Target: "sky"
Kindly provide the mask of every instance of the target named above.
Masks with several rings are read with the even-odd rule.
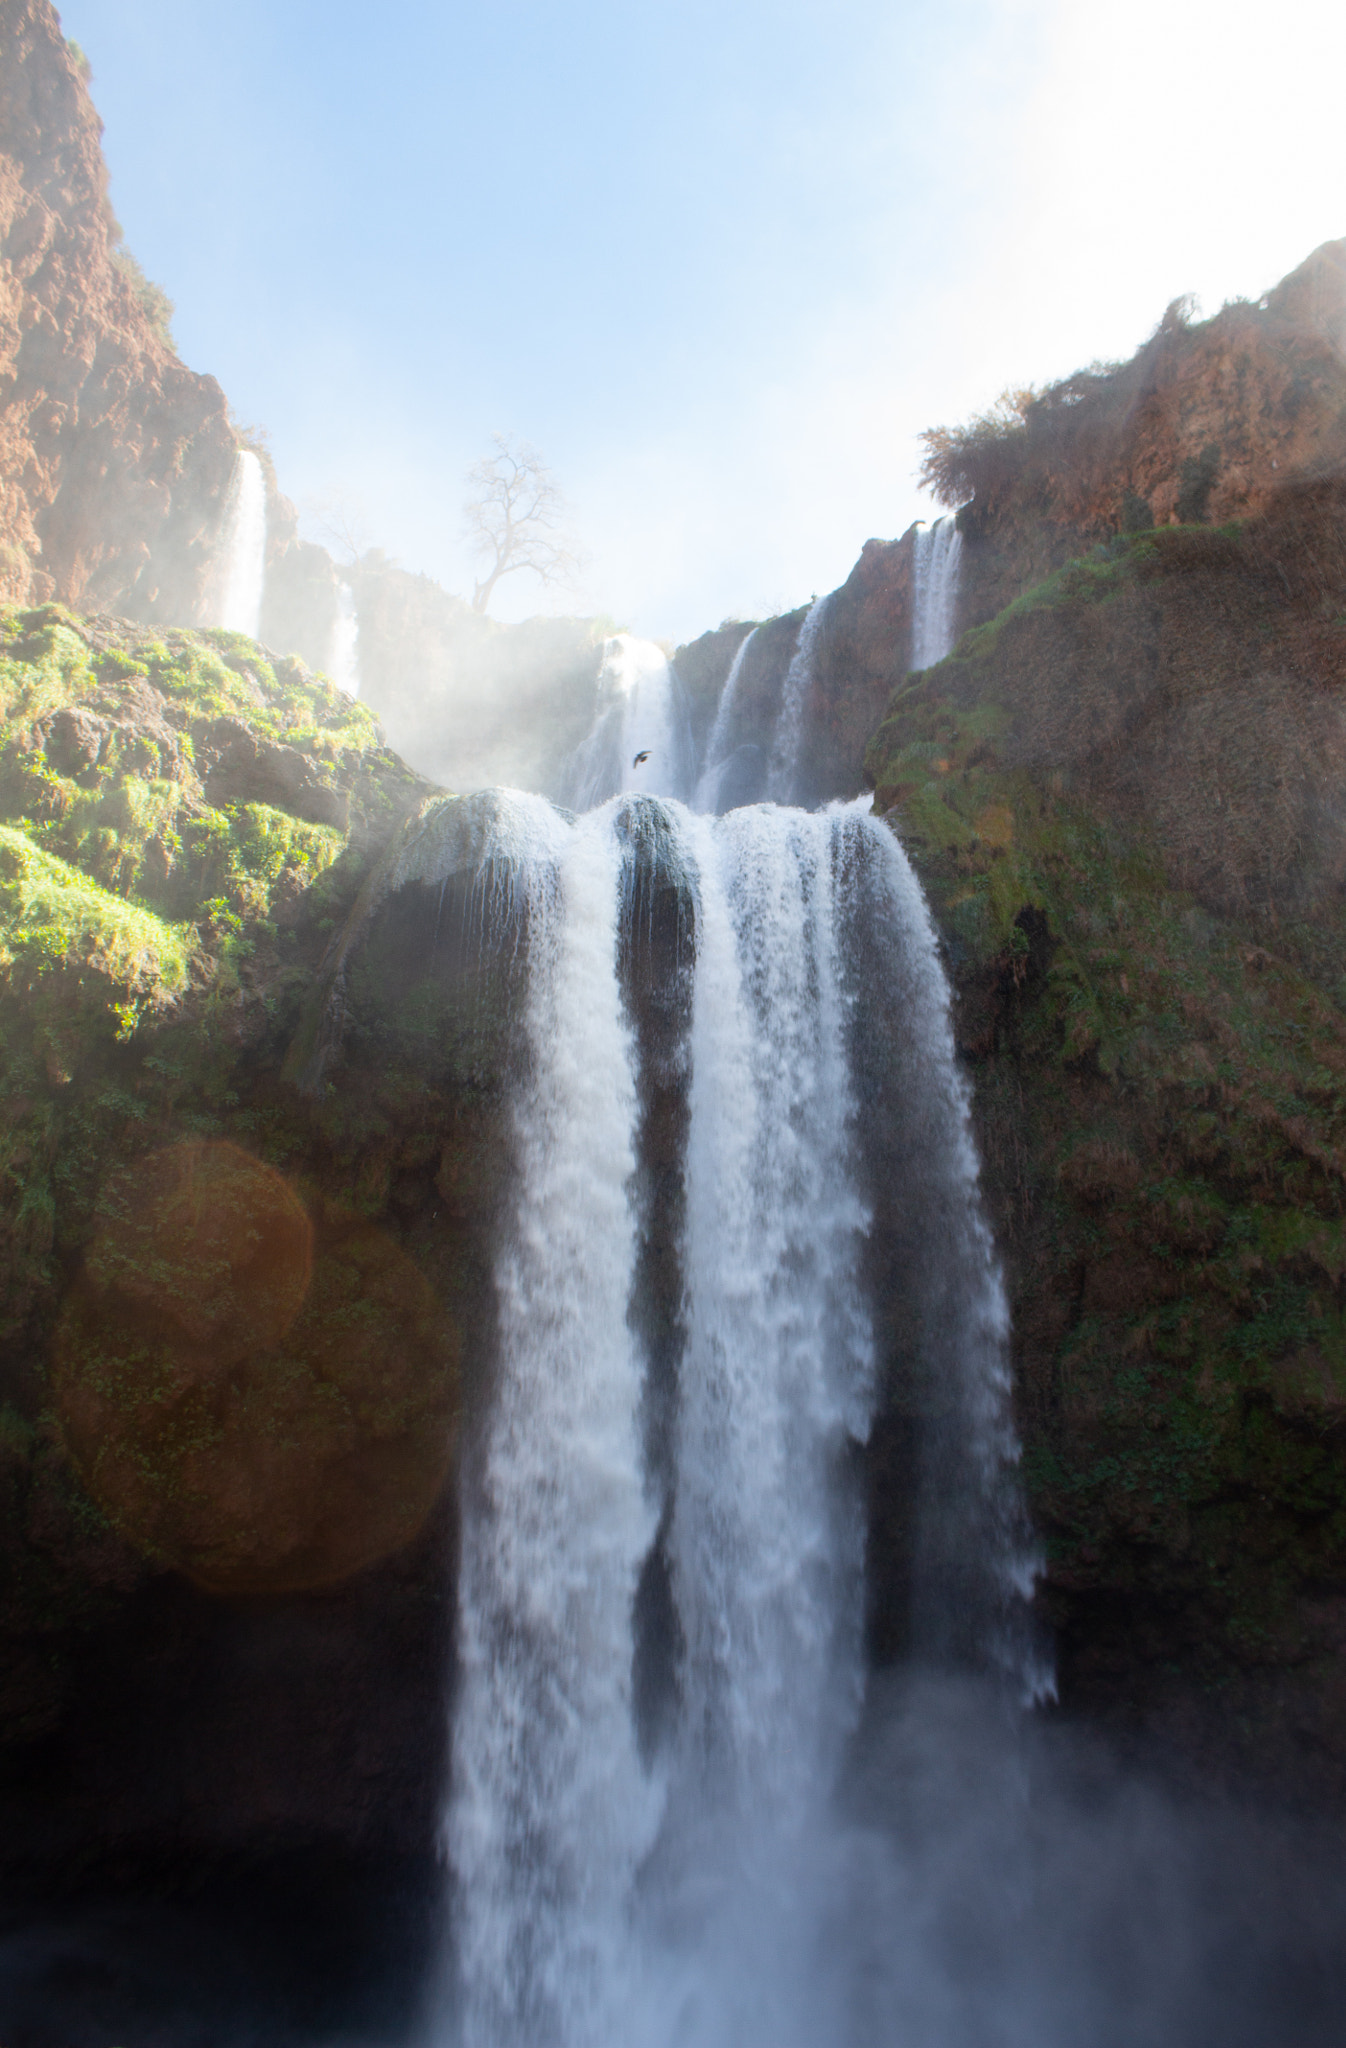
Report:
[[[603,611],[646,637],[683,640],[721,621],[788,608],[842,581],[868,536],[893,536],[936,510],[917,488],[921,429],[982,411],[1004,387],[1046,383],[1089,361],[1129,356],[1177,295],[1195,293],[1208,314],[1232,296],[1258,297],[1321,242],[1346,232],[1346,7],[1317,0],[1128,0],[677,0],[496,0],[490,8],[451,0],[229,0],[68,0],[61,25],[86,51],[125,243],[173,300],[180,356],[221,380],[239,425],[266,430],[282,486],[317,539],[339,508],[369,543],[466,595],[475,570],[462,530],[467,471],[500,432],[534,444],[563,487],[585,563],[571,592],[546,594],[531,577],[503,583],[491,609],[505,619],[541,610]]]

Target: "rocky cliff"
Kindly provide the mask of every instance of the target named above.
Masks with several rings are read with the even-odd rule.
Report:
[[[1227,1767],[1340,1799],[1346,1787],[1341,1705],[1346,1681],[1346,1363],[1341,1336],[1346,1244],[1346,1038],[1341,763],[1346,737],[1346,498],[1338,481],[1290,485],[1241,526],[1164,528],[1116,539],[1063,569],[965,638],[949,660],[899,686],[868,755],[878,803],[912,851],[947,939],[990,1193],[1012,1284],[1018,1393],[1030,1497],[1050,1550],[1044,1595],[1061,1645],[1064,1701],[1134,1726],[1158,1726]]]
[[[1150,339],[1124,364],[1099,364],[1038,392],[1007,393],[994,411],[959,428],[927,434],[925,477],[945,504],[955,507],[966,544],[960,618],[966,626],[986,620],[1068,560],[1116,534],[1172,524],[1218,524],[1262,513],[1286,482],[1340,474],[1346,462],[1346,241],[1326,242],[1258,302],[1233,301],[1208,320],[1197,320],[1186,301],[1171,305]]]
[[[4,530],[12,605],[0,612],[0,1636],[0,1898],[207,1883],[279,1902],[289,1874],[334,1927],[375,1928],[384,1897],[413,1946],[433,1879],[452,1612],[451,1444],[486,1378],[513,968],[440,936],[473,931],[470,888],[401,893],[372,939],[364,913],[441,797],[387,748],[372,718],[322,680],[338,570],[304,542],[273,480],[264,637],[313,663],[178,623],[197,616],[236,444],[219,391],[178,364],[116,248],[88,96],[48,7],[4,0],[3,53]],[[965,531],[965,636],[949,661],[910,676],[914,538],[870,543],[825,612],[806,704],[805,799],[853,794],[865,749],[877,799],[917,861],[945,939],[993,1210],[1012,1288],[1024,1473],[1049,1560],[1042,1598],[1060,1642],[1063,1708],[1154,1731],[1204,1763],[1336,1806],[1346,1794],[1346,912],[1346,546],[1343,244],[1329,244],[1265,300],[1198,323],[1175,311],[1130,365],[1090,372],[937,444]],[[368,696],[422,771],[459,784],[505,776],[543,788],[590,718],[602,629],[569,620],[498,630],[429,582],[370,557],[353,568]],[[871,1444],[871,1647],[880,1661],[900,1644],[900,1419],[886,1416]],[[744,660],[733,745],[764,751],[804,614],[763,622]],[[699,749],[748,624],[733,621],[676,654]]]
[[[101,126],[90,102],[80,61],[64,39],[48,0],[4,0],[0,10],[0,598],[30,604],[54,597],[86,609],[110,608],[148,619],[194,621],[205,589],[236,443],[223,393],[214,379],[195,375],[180,363],[165,333],[162,304],[121,248],[99,144]]]
[[[0,0],[0,600],[27,606],[53,599],[76,609],[188,627],[216,618],[228,493],[239,441],[219,384],[184,367],[171,346],[163,299],[125,250],[107,195],[107,174],[83,59],[64,39],[50,0]],[[350,584],[359,615],[359,658],[364,694],[402,750],[425,773],[460,788],[507,781],[549,788],[592,717],[605,622],[540,620],[512,629],[481,618],[426,577],[410,575],[375,551],[342,569],[325,548],[300,538],[298,519],[263,445],[267,500],[266,572],[260,631],[263,643],[320,671],[331,669],[340,582]]]
[[[344,2027],[374,1997],[376,2030],[414,1999],[428,1939],[451,1630],[452,1514],[444,1484],[463,1387],[471,1385],[489,1199],[476,1163],[491,1092],[457,1047],[404,1046],[366,1016],[331,1087],[307,1096],[284,1077],[328,953],[382,847],[429,791],[382,744],[371,716],[293,661],[275,666],[237,636],[154,631],[50,608],[0,614],[0,1168],[4,1189],[0,1247],[0,1902],[34,1913],[45,1899],[174,1896],[212,1900],[204,1948],[183,1923],[182,2010],[227,2013],[234,1997],[328,1999],[314,2024]],[[40,2035],[54,2009],[101,2040],[107,1994],[88,2012],[36,1935],[26,1940]],[[245,1949],[280,1974],[262,1993],[210,1961],[220,1925],[243,1916]],[[114,1975],[134,1979],[134,1908],[123,1904]],[[153,1948],[151,2005],[170,2000],[161,1934]],[[22,2016],[11,1955],[6,1966],[10,2021]]]

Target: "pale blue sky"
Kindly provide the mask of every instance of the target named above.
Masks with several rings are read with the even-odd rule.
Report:
[[[1326,237],[1346,233],[1346,8],[1304,0],[1272,10],[1240,0],[1134,0],[1124,9],[1063,0],[831,0],[681,0],[677,6],[387,0],[378,10],[327,0],[69,0],[61,21],[90,57],[116,206],[130,247],[176,302],[175,336],[185,361],[220,378],[240,422],[268,428],[283,487],[303,508],[333,494],[360,508],[370,541],[462,591],[471,573],[459,536],[464,472],[498,428],[536,443],[566,489],[589,561],[577,599],[653,636],[686,637],[721,618],[792,604],[842,579],[869,534],[894,534],[928,510],[915,489],[918,429],[980,409],[1006,384],[1046,380],[1094,357],[1129,353],[1176,294],[1258,294]],[[496,608],[509,617],[538,607],[524,580]]]

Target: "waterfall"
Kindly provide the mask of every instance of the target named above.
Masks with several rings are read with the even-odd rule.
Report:
[[[956,636],[956,622],[962,547],[962,538],[954,519],[939,519],[932,528],[917,530],[914,545],[912,668],[924,669],[944,659],[951,652]]]
[[[698,811],[717,811],[723,769],[732,750],[727,746],[737,712],[739,684],[748,650],[759,629],[754,626],[740,642],[735,652],[722,689],[705,751],[704,765],[695,790],[693,806]]]
[[[606,641],[599,679],[599,709],[590,732],[576,751],[564,776],[566,800],[577,810],[586,810],[620,792],[637,792],[684,798],[690,793],[692,775],[690,731],[680,685],[668,659],[657,645],[623,632]]]
[[[829,595],[814,600],[800,627],[797,643],[782,686],[781,701],[768,765],[767,782],[768,793],[779,802],[791,803],[795,796],[804,731],[807,696],[813,677],[815,652],[829,602]]]
[[[265,477],[259,457],[250,450],[240,449],[236,456],[226,504],[219,555],[217,616],[209,623],[256,638],[259,632],[264,586],[267,538],[267,515]]]
[[[461,1681],[447,1845],[461,1884],[460,1967],[470,2040],[483,2043],[604,2039],[622,1965],[622,1914],[639,1861],[652,1841],[655,1803],[640,1766],[631,1709],[631,1612],[639,1569],[654,1532],[642,1480],[638,1427],[641,1374],[627,1320],[635,1237],[629,1198],[635,1101],[630,1032],[620,1006],[615,960],[619,857],[609,818],[586,818],[555,855],[544,831],[521,865],[533,978],[526,1027],[528,1072],[516,1109],[519,1191],[514,1226],[497,1268],[502,1368],[475,1497],[465,1519],[461,1590]]]
[[[358,618],[354,594],[351,585],[343,579],[337,585],[337,606],[333,628],[330,664],[331,677],[336,686],[353,698],[358,696],[360,687],[358,659]]]
[[[499,798],[477,859],[515,878],[496,898],[497,944],[525,948],[529,980],[515,1083],[513,1214],[495,1265],[500,1352],[492,1399],[464,1473],[459,1667],[448,1816],[456,1964],[447,2037],[470,2048],[804,2048],[843,2037],[823,1954],[838,1836],[830,1805],[864,1695],[862,1619],[865,1524],[857,1461],[880,1398],[923,1403],[932,1419],[909,1482],[926,1527],[913,1558],[912,1653],[931,1664],[1005,1670],[1016,1693],[1042,1689],[1022,1615],[1033,1564],[1013,1476],[1003,1293],[978,1201],[976,1167],[933,930],[904,854],[862,802],[813,814],[761,804],[713,818],[636,793],[570,821],[538,799]],[[904,1289],[906,1348],[879,1347],[876,1289],[886,1260]],[[658,721],[646,705],[627,732],[655,740]],[[417,858],[433,881],[434,833],[421,833]],[[892,1244],[870,1257],[880,1214]],[[656,1209],[670,1240],[650,1249]]]

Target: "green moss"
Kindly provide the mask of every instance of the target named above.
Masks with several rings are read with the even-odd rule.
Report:
[[[962,642],[952,658],[897,690],[867,758],[879,808],[889,814],[923,879],[962,995],[963,1031],[976,1046],[978,1118],[1013,1283],[1029,1489],[1051,1553],[1062,1618],[1083,1613],[1094,1592],[1135,1599],[1204,1671],[1301,1654],[1297,1602],[1346,1570],[1346,1020],[1340,977],[1346,918],[1339,896],[1324,896],[1301,918],[1213,907],[1178,885],[1156,826],[1141,806],[1110,803],[1022,735],[1035,713],[1024,623],[1049,610],[1083,616],[1071,685],[1084,697],[1113,648],[1109,623],[1119,593],[1240,545],[1239,536],[1168,529],[1071,565]]]
[[[40,975],[62,966],[87,967],[132,992],[177,994],[188,985],[195,940],[191,927],[176,926],[98,886],[73,866],[34,844],[24,833],[10,826],[0,826],[0,963]]]
[[[292,658],[275,663],[245,635],[219,630],[201,632],[173,629],[162,635],[128,626],[122,644],[96,645],[83,623],[63,607],[53,604],[28,611],[6,610],[0,617],[0,718],[8,725],[31,720],[90,696],[98,685],[146,677],[195,721],[237,716],[256,732],[335,761],[350,753],[363,754],[379,749],[378,725],[367,708]]]
[[[72,618],[61,606],[49,605],[36,612],[6,614],[4,642],[0,650],[0,716],[6,723],[37,718],[85,695],[95,680],[89,649]]]

